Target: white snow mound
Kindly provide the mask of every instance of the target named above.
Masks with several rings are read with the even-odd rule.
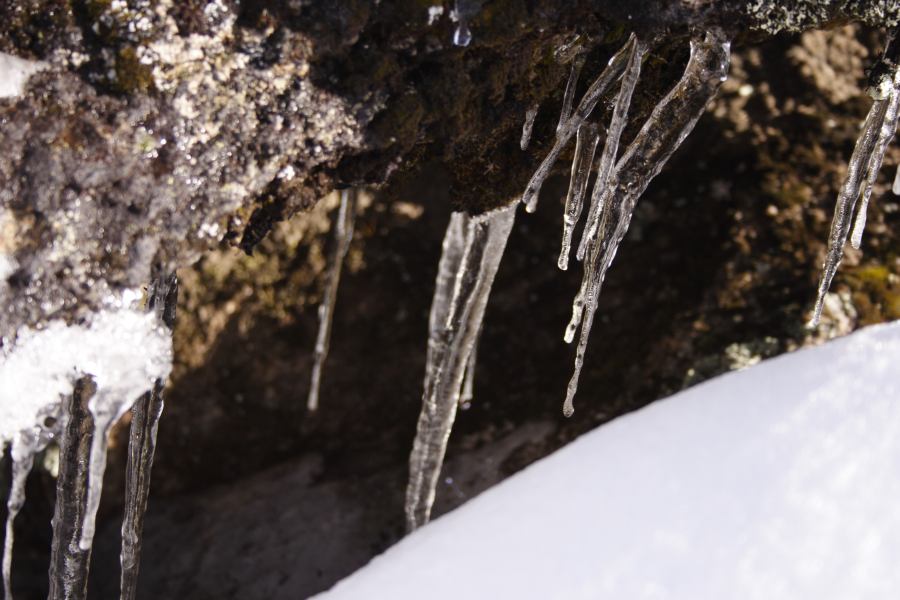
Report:
[[[666,599],[853,600],[900,599],[900,322],[868,328],[817,348],[785,355],[699,385],[597,429],[416,532],[318,598],[325,600],[384,598],[403,599]]]

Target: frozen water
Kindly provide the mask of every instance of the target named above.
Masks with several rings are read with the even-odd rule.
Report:
[[[567,270],[573,230],[581,215],[584,195],[587,187],[595,151],[599,140],[599,131],[596,125],[584,122],[578,129],[576,136],[576,147],[571,169],[570,183],[565,203],[562,241],[560,254],[558,260],[558,267],[562,270]]]
[[[41,62],[26,60],[6,53],[0,52],[0,99],[16,97],[22,94],[28,79],[35,73],[47,67],[47,65]]]

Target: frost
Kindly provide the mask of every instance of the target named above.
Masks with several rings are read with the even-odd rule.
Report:
[[[422,406],[410,460],[410,476],[406,494],[405,510],[408,530],[412,531],[428,521],[449,436],[461,397],[465,374],[473,369],[470,360],[482,322],[491,287],[515,217],[515,205],[472,217],[459,212],[452,215],[444,238],[429,321],[429,334]]]
[[[814,327],[820,320],[826,295],[843,257],[843,251],[856,213],[852,242],[853,247],[859,247],[865,223],[868,201],[888,144],[895,132],[900,104],[900,71],[896,59],[900,51],[900,42],[893,34],[889,39],[882,61],[873,69],[870,93],[875,100],[867,116],[849,162],[848,171],[839,193],[831,226],[825,260],[818,288],[816,301],[809,326]],[[863,195],[857,211],[861,190]]]
[[[29,78],[35,73],[47,67],[45,63],[27,60],[8,54],[0,52],[0,99],[5,98],[13,98],[21,95]]]
[[[691,55],[681,79],[657,105],[610,175],[608,186],[600,191],[596,229],[587,235],[583,281],[573,306],[573,317],[566,333],[566,340],[574,338],[574,330],[581,321],[581,333],[576,352],[575,369],[568,385],[563,412],[567,417],[574,413],[573,402],[602,283],[628,228],[636,204],[648,185],[691,131],[728,73],[730,44],[719,31],[710,31],[702,38],[691,39]]]
[[[310,387],[307,404],[308,410],[314,411],[318,408],[321,374],[329,349],[333,317],[342,266],[352,240],[357,206],[357,190],[346,189],[341,191],[341,202],[335,224],[335,239],[328,259],[325,288],[322,300],[318,309],[319,325],[315,347]]]

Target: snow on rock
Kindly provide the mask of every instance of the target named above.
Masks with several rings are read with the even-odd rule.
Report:
[[[92,375],[102,397],[121,404],[115,412],[121,414],[142,394],[151,388],[156,378],[166,378],[171,368],[171,336],[151,312],[120,308],[97,313],[89,325],[67,325],[62,321],[53,321],[41,330],[25,330],[19,333],[14,344],[0,355],[0,448],[10,441],[18,432],[34,427],[43,409],[58,405],[61,397],[71,394],[74,381],[85,374]],[[101,407],[92,406],[92,411]]]
[[[398,600],[407,598],[628,599],[879,599],[896,598],[900,588],[900,412],[900,323],[871,327],[826,345],[779,357],[705,383],[601,427],[415,533],[319,598],[329,600],[389,597]]]
[[[36,72],[46,67],[46,65],[39,62],[26,60],[6,53],[0,52],[0,99],[20,96],[23,92],[25,84],[30,76]]]

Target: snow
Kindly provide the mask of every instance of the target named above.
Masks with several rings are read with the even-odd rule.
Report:
[[[859,600],[896,598],[900,587],[900,392],[900,322],[868,328],[820,347],[799,351],[714,379],[602,426],[410,536],[318,598],[332,600],[389,597],[393,599],[527,598],[594,599],[849,599]]]
[[[6,53],[0,52],[0,99],[19,96],[23,93],[25,84],[32,74],[46,67],[43,63],[22,59]]]
[[[92,374],[99,390],[112,401],[125,404],[124,410],[144,392],[149,390],[157,377],[166,378],[171,367],[171,336],[157,321],[154,313],[129,309],[106,310],[96,314],[89,325],[67,325],[62,321],[53,321],[41,330],[23,330],[17,337],[15,344],[0,356],[0,448],[10,441],[17,432],[34,427],[42,409],[58,405],[61,397],[71,394],[74,381],[83,374]],[[123,411],[118,405],[115,412]]]

